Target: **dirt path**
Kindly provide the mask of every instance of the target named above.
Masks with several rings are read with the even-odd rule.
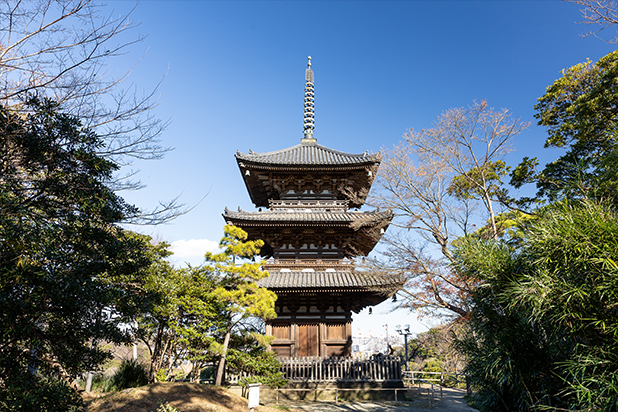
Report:
[[[440,404],[440,394],[436,393],[434,404],[430,407],[426,393],[423,390],[423,395],[419,397],[414,389],[410,391],[408,396],[414,401],[398,402],[341,402],[337,404],[330,402],[313,402],[286,404],[291,410],[299,411],[320,412],[349,412],[353,411],[358,412],[427,412],[428,410],[450,412],[473,412],[477,410],[468,406],[463,398],[466,393],[465,390],[457,389],[443,388],[443,405]]]

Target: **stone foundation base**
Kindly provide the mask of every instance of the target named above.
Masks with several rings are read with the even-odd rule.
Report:
[[[377,382],[342,381],[338,382],[291,382],[286,387],[278,389],[273,389],[267,386],[260,387],[260,403],[268,404],[268,403],[300,401],[324,401],[335,402],[336,399],[342,401],[361,401],[380,400],[401,401],[405,400],[406,389],[405,389],[402,381],[391,381]],[[247,397],[247,390],[239,386],[230,387],[230,390],[239,395]]]

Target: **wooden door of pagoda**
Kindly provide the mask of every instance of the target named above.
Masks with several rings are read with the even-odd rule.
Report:
[[[299,334],[298,339],[298,356],[305,357],[315,356],[319,356],[319,326],[316,322],[315,324],[302,324],[298,325]]]

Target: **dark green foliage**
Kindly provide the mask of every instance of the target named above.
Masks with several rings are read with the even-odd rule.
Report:
[[[513,171],[511,183],[517,186],[532,181],[536,182],[539,196],[544,196],[551,201],[564,199],[581,198],[613,199],[616,205],[618,182],[615,171],[618,167],[618,50],[603,57],[596,63],[589,62],[581,63],[563,71],[563,76],[555,81],[538,101],[536,105],[538,124],[548,128],[548,137],[544,146],[566,148],[566,153],[546,166],[540,173],[535,173],[536,159],[527,158]]]
[[[115,389],[112,383],[112,377],[107,376],[101,373],[95,373],[92,379],[91,388],[92,392],[104,393],[113,391]],[[85,388],[87,380],[86,374],[84,374],[78,381],[80,387]]]
[[[24,374],[13,380],[4,383],[4,388],[0,392],[0,411],[7,412],[37,411],[44,412],[76,412],[85,410],[81,397],[63,381],[52,378],[43,378]]]
[[[470,359],[466,370],[478,391],[476,399],[478,408],[484,411],[539,410],[556,408],[613,411],[618,410],[618,267],[618,217],[609,207],[589,202],[557,204],[542,210],[525,231],[525,241],[517,252],[504,243],[467,239],[461,242],[455,252],[458,268],[463,274],[483,281],[472,295],[474,309],[471,315],[471,334],[460,343]]]
[[[562,395],[568,400],[570,406],[581,408],[596,408],[606,411],[618,411],[618,300],[618,216],[611,207],[587,202],[575,206],[570,204],[560,204],[543,212],[541,218],[544,223],[534,228],[530,236],[530,259],[535,266],[535,271],[524,277],[514,290],[515,298],[532,308],[531,318],[543,324],[549,332],[561,338],[562,350],[568,353],[567,359],[557,365],[564,373],[560,375],[567,385]]]
[[[0,108],[0,337],[0,397],[7,396],[9,382],[31,382],[29,369],[38,371],[39,375],[33,387],[55,386],[56,378],[70,382],[81,372],[94,369],[109,355],[92,343],[103,340],[116,343],[127,342],[130,337],[117,325],[133,314],[142,300],[141,271],[150,261],[143,239],[126,233],[117,224],[132,208],[113,192],[108,183],[116,164],[97,155],[102,141],[93,133],[83,128],[75,118],[59,113],[53,102],[34,99],[24,104],[20,113]],[[23,396],[42,396],[45,391],[32,390]],[[63,391],[50,391],[58,394],[59,405],[64,398]]]
[[[160,259],[146,271],[145,286],[150,295],[150,305],[139,317],[139,327],[136,332],[138,337],[149,344],[150,353],[149,382],[169,380],[175,362],[181,352],[184,359],[192,362],[196,372],[205,365],[213,361],[212,345],[214,341],[213,333],[218,325],[224,321],[219,314],[223,304],[213,292],[217,284],[217,277],[200,267],[192,267],[184,269],[175,269],[166,261]],[[197,375],[191,377],[197,380]]]
[[[470,319],[471,333],[460,342],[461,349],[467,354],[468,363],[465,369],[471,383],[476,389],[476,407],[483,411],[495,411],[528,410],[529,406],[553,391],[546,387],[551,381],[545,379],[552,374],[553,359],[547,349],[547,336],[534,325],[527,322],[526,314],[511,306],[513,302],[505,296],[505,291],[521,269],[509,246],[503,243],[466,239],[457,250],[456,255],[460,270],[467,275],[484,281],[472,294],[473,308]]]
[[[417,371],[458,373],[463,369],[464,363],[464,359],[463,355],[453,344],[455,337],[463,333],[464,323],[460,322],[452,322],[452,323],[433,328],[423,333],[419,333],[416,337],[408,341],[408,353],[410,360],[410,370]],[[405,348],[397,348],[397,356],[405,357]],[[436,375],[416,375],[421,378],[426,379],[435,379]]]
[[[240,258],[251,257],[259,251],[262,241],[247,241],[247,233],[236,227],[229,225],[224,228],[225,236],[219,245],[225,249],[224,253],[214,255],[207,252],[205,265],[176,270],[162,259],[156,260],[147,272],[145,287],[151,296],[150,304],[138,319],[137,337],[148,343],[151,357],[150,382],[168,380],[175,364],[180,359],[190,361],[194,368],[189,377],[193,381],[198,380],[200,370],[213,362],[218,361],[229,346],[245,348],[247,344],[245,334],[249,332],[250,319],[258,317],[275,317],[274,304],[277,295],[265,288],[259,288],[255,281],[267,275],[258,263],[245,261],[239,265]]]
[[[618,410],[618,231],[615,209],[618,204],[618,139],[618,52],[612,52],[595,63],[587,62],[571,67],[548,88],[535,107],[539,124],[548,127],[547,147],[564,147],[565,153],[538,173],[534,170],[538,163],[536,159],[526,158],[511,174],[511,183],[517,187],[532,182],[537,183],[538,196],[555,203],[536,213],[534,218],[518,222],[515,242],[488,242],[470,237],[458,240],[456,246],[457,271],[482,283],[472,295],[471,335],[460,343],[469,356],[468,372],[478,389],[479,408],[486,411],[548,409],[556,408],[613,411]],[[520,199],[520,204],[531,204],[535,199]]]
[[[128,361],[123,361],[119,369],[112,378],[112,385],[115,390],[122,390],[124,389],[142,386],[148,384],[148,371],[147,367],[135,360],[126,360]]]
[[[215,376],[216,370],[214,366],[209,366],[209,367],[202,369],[201,369],[199,377],[200,381],[205,380],[214,380]]]

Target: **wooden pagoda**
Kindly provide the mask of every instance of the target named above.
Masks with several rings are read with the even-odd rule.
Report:
[[[304,136],[299,144],[282,150],[264,153],[236,153],[236,159],[252,201],[261,210],[256,212],[226,210],[223,215],[226,222],[239,226],[248,233],[250,239],[261,239],[266,243],[261,252],[269,277],[260,281],[260,285],[274,291],[278,297],[276,304],[277,318],[266,323],[266,333],[275,337],[272,348],[279,356],[323,357],[351,355],[352,331],[351,325],[352,315],[369,306],[375,305],[392,296],[398,285],[393,280],[355,270],[355,258],[369,254],[394,217],[392,211],[359,211],[368,193],[381,161],[380,154],[348,154],[319,145],[313,136],[314,122],[314,105],[313,74],[309,57],[305,86]]]

